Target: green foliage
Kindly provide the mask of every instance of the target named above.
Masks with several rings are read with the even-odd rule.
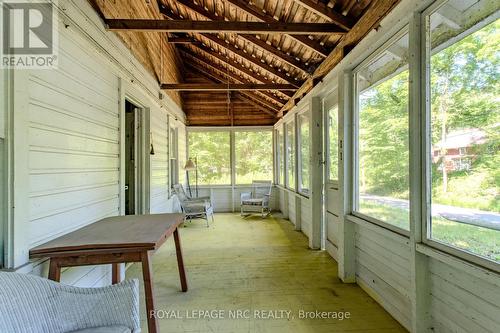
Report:
[[[431,59],[431,103],[432,141],[435,145],[443,136],[443,127],[446,135],[454,131],[475,128],[483,130],[486,134],[487,142],[473,147],[474,155],[470,170],[451,172],[447,174],[446,190],[443,185],[443,172],[438,170],[441,160],[433,166],[432,175],[433,202],[500,212],[499,190],[500,186],[500,126],[500,19],[471,35],[433,55]]]
[[[230,132],[221,132],[209,131],[207,132],[190,132],[188,135],[188,157],[197,159],[199,179],[199,184],[205,185],[214,184],[212,185],[231,184],[230,159]]]
[[[310,132],[310,127],[309,114],[305,113],[299,116],[300,150],[300,190],[307,192],[309,189],[309,178],[310,174],[309,170],[310,160],[310,147],[311,143]]]
[[[371,87],[362,93],[360,97],[359,153],[360,165],[360,192],[402,198],[407,198],[409,185],[408,174],[409,163],[408,132],[408,71],[405,71],[375,86]]]
[[[273,174],[272,140],[272,131],[249,131],[247,132],[235,132],[235,147],[236,169],[236,184],[251,184],[253,180],[273,180]]]

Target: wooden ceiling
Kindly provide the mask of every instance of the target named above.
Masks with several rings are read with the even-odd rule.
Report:
[[[133,53],[157,79],[161,86],[185,111],[189,126],[215,126],[272,125],[299,101],[316,84],[371,30],[377,27],[381,20],[400,0],[167,0],[90,0],[109,30],[115,31]]]

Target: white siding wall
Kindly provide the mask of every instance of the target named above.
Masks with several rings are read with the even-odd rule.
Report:
[[[29,109],[28,115],[29,173],[29,246],[33,247],[57,236],[108,216],[117,215],[119,211],[119,130],[118,77],[114,75],[108,66],[97,58],[78,35],[66,33],[67,29],[60,32],[59,69],[53,70],[29,71],[28,83]]]
[[[311,235],[312,226],[311,205],[311,200],[308,198],[302,197],[300,198],[301,206],[300,213],[301,225],[301,229],[304,234],[309,238]]]
[[[168,142],[169,138],[168,117],[167,113],[162,109],[155,107],[150,110],[150,119],[151,123],[150,127],[155,155],[150,155],[151,162],[150,171],[150,213],[160,213],[168,211],[169,187],[169,169]]]
[[[437,332],[498,332],[500,327],[500,309],[498,305],[500,298],[500,282],[498,278],[488,279],[482,278],[468,273],[444,263],[434,259],[430,259],[429,266],[431,274],[431,304],[432,324]]]
[[[405,237],[397,235],[382,228],[375,226],[367,225],[356,225],[355,237],[356,281],[390,313],[402,324],[409,329],[410,325],[410,316],[411,308],[409,291],[411,282],[410,275],[410,255],[409,240]]]

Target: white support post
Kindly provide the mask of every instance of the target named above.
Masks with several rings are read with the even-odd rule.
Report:
[[[293,228],[297,231],[302,231],[302,227],[301,210],[302,209],[301,202],[301,196],[296,193],[292,193],[293,197],[295,201],[295,228]]]
[[[414,13],[410,19],[409,36],[411,41],[409,52],[409,136],[410,162],[410,205],[410,240],[411,250],[410,263],[411,289],[410,293],[411,305],[411,332],[430,332],[430,275],[428,265],[429,258],[416,250],[417,244],[421,243],[423,239],[424,224],[427,220],[427,204],[428,200],[427,185],[426,142],[425,137],[428,117],[427,68],[425,41],[421,13]]]
[[[235,212],[235,184],[236,176],[235,178],[236,168],[235,170],[236,165],[235,156],[236,152],[235,147],[235,134],[233,129],[231,129],[230,132],[230,159],[231,181],[231,212]]]
[[[354,191],[355,149],[355,145],[354,106],[354,86],[352,78],[352,74],[350,71],[339,77],[339,150],[339,188],[341,204],[341,222],[339,226],[338,255],[338,274],[340,279],[345,283],[353,283],[356,281],[355,272],[355,224],[346,219],[346,215],[352,212]]]
[[[28,228],[29,222],[29,113],[29,96],[28,92],[30,71],[20,70],[17,71],[9,70],[10,77],[8,91],[10,103],[7,111],[8,125],[7,141],[8,157],[10,161],[8,165],[9,185],[9,217],[7,229],[7,248],[8,260],[6,263],[6,267],[17,270],[23,268],[29,261],[29,232]]]
[[[309,247],[312,249],[321,249],[321,235],[322,211],[322,194],[323,172],[322,158],[323,150],[323,142],[322,138],[323,130],[322,112],[321,101],[319,97],[313,97],[309,105],[310,110],[309,115],[310,113],[310,165],[309,169],[310,185],[310,199],[311,215],[312,219],[311,224],[311,231],[309,239]]]

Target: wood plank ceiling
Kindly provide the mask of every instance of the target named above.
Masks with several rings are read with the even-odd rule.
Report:
[[[223,126],[272,125],[289,110],[343,58],[368,32],[377,27],[381,20],[400,0],[159,0],[89,0],[101,17],[109,30],[115,30],[132,52],[158,80],[161,87],[181,105],[187,116],[188,124],[192,126]]]

